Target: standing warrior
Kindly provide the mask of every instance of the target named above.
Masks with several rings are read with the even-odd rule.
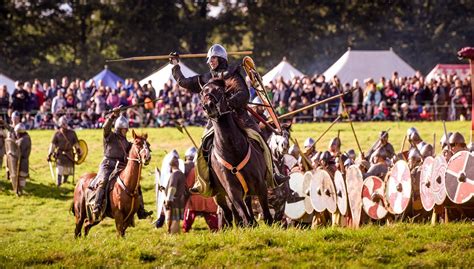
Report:
[[[213,198],[207,198],[201,195],[197,194],[191,194],[187,199],[185,207],[183,225],[182,227],[184,232],[189,232],[195,220],[196,216],[203,216],[208,226],[211,231],[217,231],[218,227],[217,206]],[[195,179],[195,169],[194,158],[197,153],[197,149],[195,147],[191,147],[186,151],[185,156],[185,167],[186,185],[186,189],[190,188],[194,185]]]
[[[26,131],[25,127],[22,123],[18,123],[14,128],[8,125],[4,125],[9,132],[8,136],[11,138],[14,138],[17,149],[15,149],[19,152],[7,152],[7,163],[16,163],[19,167],[8,167],[8,169],[15,169],[18,171],[8,171],[7,174],[8,179],[12,182],[16,180],[18,183],[16,193],[18,196],[22,194],[23,190],[26,185],[26,179],[29,178],[29,158],[31,151],[31,140],[29,135]],[[14,161],[9,161],[8,158],[14,158]],[[17,178],[12,178],[12,176],[19,177]]]
[[[363,174],[363,178],[366,178],[370,176],[376,176],[382,178],[380,179],[384,179],[388,171],[388,166],[386,161],[387,159],[387,153],[385,149],[384,148],[380,148],[373,153],[373,163],[370,167],[367,172]]]
[[[385,150],[388,159],[392,159],[395,154],[395,152],[394,148],[390,142],[388,142],[389,136],[388,132],[386,131],[384,131],[380,132],[380,133],[378,142],[374,145],[374,147],[370,149],[366,156],[367,156],[369,161],[372,161],[372,157],[376,156],[372,156],[375,151],[382,148]]]
[[[132,145],[133,144],[128,141],[126,136],[129,128],[129,122],[127,118],[123,116],[119,116],[120,112],[120,108],[116,108],[105,121],[103,135],[104,157],[99,167],[99,171],[96,177],[90,185],[91,189],[97,189],[97,191],[94,202],[94,219],[100,219],[100,216],[104,210],[103,205],[105,198],[105,191],[111,175],[115,168],[123,166],[127,163],[127,158]],[[138,219],[144,219],[151,215],[152,211],[145,211],[141,188],[139,188],[139,198],[140,206],[137,212]],[[115,120],[114,131],[112,131],[112,126]]]
[[[5,129],[3,126],[0,126],[0,171],[3,167],[3,162],[4,156],[6,152],[5,147],[5,140],[6,136]]]
[[[169,182],[167,188],[167,193],[165,201],[166,214],[166,218],[168,229],[168,233],[172,234],[179,233],[180,227],[180,220],[183,220],[184,216],[185,199],[186,189],[186,178],[183,172],[179,168],[179,158],[176,154],[170,161],[171,173]]]
[[[452,155],[453,155],[460,151],[467,151],[468,149],[465,142],[463,135],[458,132],[455,132],[450,136],[448,141],[451,147],[451,149]]]
[[[249,115],[246,109],[250,96],[248,88],[244,78],[241,74],[241,65],[230,66],[228,63],[227,53],[224,47],[218,44],[214,44],[209,50],[207,56],[207,63],[210,68],[210,72],[200,75],[187,78],[182,74],[179,64],[179,55],[176,53],[170,53],[170,62],[173,66],[172,73],[179,86],[184,88],[194,93],[200,93],[203,86],[211,80],[216,78],[225,80],[228,105],[232,108],[236,116],[242,123],[243,127],[253,130],[260,139],[256,140],[260,145],[263,150],[264,157],[268,166],[268,170],[273,172],[273,160],[268,146],[265,141],[261,136],[260,130],[257,124]],[[205,190],[202,182],[196,179],[196,185],[189,190],[194,193],[209,193],[210,190]],[[200,151],[202,150],[204,158],[207,159],[207,155],[212,144],[212,139],[204,139]],[[272,175],[278,184],[282,183],[289,178],[277,173]],[[213,124],[209,120],[206,129],[206,134],[211,128]],[[209,182],[209,179],[200,178],[200,180]]]
[[[50,145],[48,154],[47,161],[51,163],[54,158],[56,160],[57,172],[57,186],[59,187],[62,183],[66,183],[69,175],[74,176],[74,169],[76,154],[79,156],[82,155],[77,136],[74,130],[68,129],[68,124],[66,116],[61,116],[58,122],[59,128],[53,136],[52,141]]]
[[[10,127],[12,128],[11,130],[13,130],[19,123],[20,125],[21,120],[21,116],[19,112],[17,111],[13,111],[11,115],[11,122]],[[7,137],[11,138],[16,139],[15,133],[13,131],[9,131],[11,132],[8,132]],[[8,127],[6,127],[6,128],[10,130]]]

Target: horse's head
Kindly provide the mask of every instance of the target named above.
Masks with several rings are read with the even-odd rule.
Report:
[[[202,87],[201,96],[201,100],[204,111],[206,112],[209,118],[213,119],[217,119],[221,116],[225,114],[230,113],[231,111],[228,105],[225,92],[226,85],[224,80],[220,79],[212,79]]]
[[[147,140],[147,134],[137,135],[134,130],[132,130],[133,144],[131,150],[130,149],[129,159],[137,160],[139,163],[143,163],[144,165],[148,165],[151,159],[151,152],[150,145]]]
[[[278,159],[282,158],[284,154],[288,153],[290,136],[291,123],[284,123],[281,125],[282,129],[282,133],[280,134],[272,133],[272,134],[269,139],[269,146],[273,156],[277,159]]]

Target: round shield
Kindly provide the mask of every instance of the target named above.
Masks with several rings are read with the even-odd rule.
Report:
[[[346,215],[348,210],[347,193],[346,186],[342,173],[338,170],[335,172],[334,183],[336,191],[336,195],[337,207],[341,215]]]
[[[407,163],[402,160],[398,160],[395,164],[387,176],[387,185],[386,192],[387,206],[387,210],[393,214],[402,214],[407,207],[410,201],[412,189],[411,180],[411,175],[410,170]]]
[[[361,215],[362,205],[362,199],[363,177],[362,173],[357,165],[352,165],[346,169],[347,192],[351,215],[352,219],[352,223],[355,228],[359,227]]]
[[[322,183],[323,189],[323,193],[325,208],[331,213],[335,213],[337,209],[337,204],[336,191],[333,180],[329,177],[323,177],[323,181]]]
[[[294,220],[300,219],[305,213],[304,199],[303,186],[304,178],[303,173],[299,172],[294,172],[290,174],[289,185],[290,185],[291,197],[289,197],[285,205],[285,215]]]
[[[431,178],[433,174],[433,168],[435,160],[433,157],[429,156],[430,157],[425,158],[421,169],[420,182],[419,189],[420,187],[420,192],[421,200],[423,208],[427,211],[431,211],[433,208],[435,203],[434,196],[432,190]]]
[[[312,208],[311,200],[309,195],[311,182],[312,181],[313,173],[312,171],[308,171],[304,174],[303,187],[303,191],[305,199],[304,198],[304,203],[305,211],[307,214],[311,214],[314,210],[313,206]]]
[[[388,212],[384,205],[384,191],[385,185],[383,181],[379,177],[373,176],[368,176],[364,181],[362,192],[362,202],[363,208],[367,215],[373,219],[378,220],[384,218]]]
[[[88,148],[87,144],[84,139],[79,139],[78,142],[79,146],[81,150],[81,155],[80,155],[75,163],[78,165],[82,164],[85,160],[88,154]]]
[[[464,204],[468,202],[473,198],[474,194],[474,155],[467,151],[461,151],[452,156],[448,163],[445,175],[445,186],[447,195],[450,200],[456,204]]]
[[[434,161],[433,168],[433,172],[431,178],[431,188],[435,202],[438,205],[442,205],[445,201],[446,197],[445,180],[445,174],[447,167],[447,162],[444,156],[437,156]]]
[[[310,193],[311,203],[314,209],[318,212],[322,212],[326,209],[324,193],[323,179],[327,177],[330,181],[331,180],[330,176],[327,171],[326,171],[322,169],[318,169],[314,172],[313,177],[310,186]]]

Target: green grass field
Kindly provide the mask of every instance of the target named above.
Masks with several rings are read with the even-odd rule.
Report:
[[[127,229],[126,239],[116,239],[114,220],[108,219],[92,229],[89,238],[74,239],[74,218],[70,211],[74,185],[69,183],[58,189],[51,178],[46,160],[47,150],[53,131],[31,131],[33,147],[30,159],[30,179],[27,183],[26,194],[17,198],[11,190],[11,185],[6,181],[3,169],[0,184],[0,267],[52,266],[59,267],[125,266],[142,267],[172,266],[181,267],[311,267],[455,267],[474,268],[474,225],[470,223],[455,223],[433,227],[426,224],[399,223],[391,226],[368,225],[357,231],[344,228],[322,228],[314,230],[284,229],[262,225],[254,229],[237,229],[211,234],[202,219],[198,219],[192,233],[169,236],[164,229],[155,229],[149,220],[137,221],[137,227]],[[144,170],[142,184],[147,208],[155,210],[152,170],[156,166],[161,166],[161,160],[165,153],[175,148],[182,154],[192,143],[175,129],[147,129],[152,147],[152,163]],[[400,149],[404,134],[409,127],[415,125],[425,140],[432,143],[434,132],[438,141],[444,132],[441,122],[407,123],[354,123],[362,149],[367,150],[377,138],[379,131],[391,128],[390,139],[396,150]],[[85,139],[89,145],[89,156],[83,165],[76,167],[76,175],[96,170],[102,155],[101,130],[77,131],[79,137]],[[344,150],[357,147],[348,123],[340,123],[334,127],[318,145],[317,149],[325,149],[330,139],[340,130]],[[293,126],[293,135],[302,143],[308,135],[316,138],[329,124],[302,124]],[[446,124],[449,131],[459,131],[469,140],[469,122],[451,122]],[[202,128],[189,128],[193,137],[198,141]]]

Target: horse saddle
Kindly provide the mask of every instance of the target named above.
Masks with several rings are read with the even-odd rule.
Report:
[[[126,166],[116,166],[110,175],[109,179],[106,185],[105,190],[106,190],[103,196],[102,205],[101,211],[99,217],[93,216],[92,212],[95,207],[95,203],[97,195],[99,195],[98,190],[98,177],[94,178],[89,187],[86,191],[87,211],[88,218],[94,223],[99,221],[105,218],[107,210],[110,204],[110,193],[113,189],[116,182],[117,178],[120,174],[120,173]]]

